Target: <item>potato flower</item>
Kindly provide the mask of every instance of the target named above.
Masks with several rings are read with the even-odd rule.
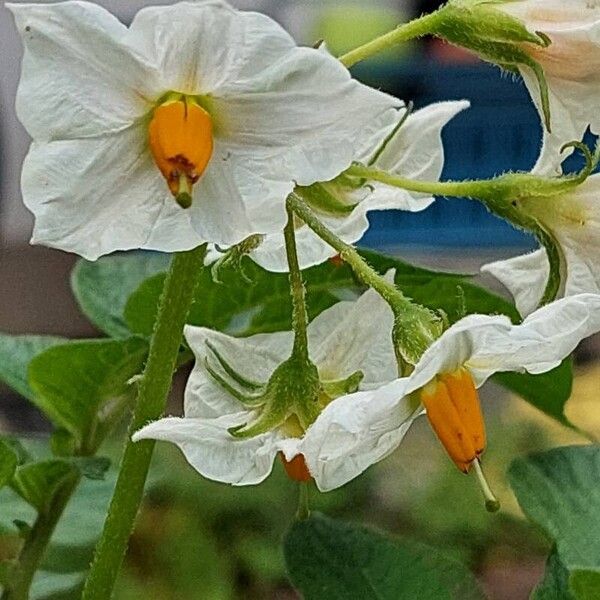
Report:
[[[346,68],[324,51],[299,47],[277,23],[262,14],[236,11],[224,2],[209,0],[146,8],[138,12],[129,28],[96,4],[75,1],[46,4],[9,4],[25,46],[22,75],[17,98],[17,114],[34,141],[23,166],[22,183],[24,201],[36,218],[32,241],[70,251],[91,259],[116,250],[142,248],[172,251],[188,250],[207,241],[225,245],[235,244],[252,234],[266,234],[281,230],[286,222],[285,199],[294,186],[332,179],[349,166],[355,154],[355,143],[393,122],[401,102],[352,80]]]
[[[134,435],[133,440],[156,439],[174,443],[180,448],[191,465],[206,478],[237,485],[258,484],[270,474],[275,457],[281,453],[287,471],[292,478],[300,481],[310,479],[313,474],[307,471],[305,463],[315,461],[323,440],[312,434],[321,417],[305,428],[294,414],[284,414],[272,428],[256,435],[240,438],[232,435],[246,424],[258,421],[270,389],[259,382],[273,381],[273,375],[285,356],[290,355],[294,336],[292,332],[261,334],[239,339],[208,329],[187,326],[186,339],[196,358],[195,366],[188,381],[185,393],[185,414],[183,418],[169,417],[149,424]],[[343,301],[323,312],[308,325],[308,341],[310,358],[317,367],[320,382],[319,411],[326,407],[332,399],[349,391],[375,389],[397,377],[396,361],[391,336],[393,313],[376,292],[369,290],[356,301]],[[282,398],[267,401],[279,400],[285,403],[294,382],[288,381]],[[324,488],[331,487],[329,482],[315,474],[316,483]]]
[[[536,311],[519,325],[513,325],[507,316],[469,315],[450,327],[423,355],[410,376],[394,380],[379,387],[339,397],[329,404],[308,432],[319,448],[305,455],[308,470],[323,491],[339,487],[354,478],[397,448],[413,421],[424,407],[433,428],[457,467],[467,473],[472,465],[480,473],[478,459],[485,447],[485,432],[476,390],[494,373],[506,371],[541,373],[551,370],[575,349],[580,340],[600,330],[600,295],[583,294],[559,300]]]

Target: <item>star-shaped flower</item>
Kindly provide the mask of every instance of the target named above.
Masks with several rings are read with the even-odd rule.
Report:
[[[142,248],[181,252],[208,241],[223,245],[236,244],[250,235],[279,232],[286,222],[285,199],[294,186],[332,179],[349,166],[355,155],[355,143],[395,121],[399,101],[356,82],[338,61],[324,51],[298,47],[281,27],[263,14],[237,11],[221,1],[183,2],[169,6],[146,8],[138,12],[129,28],[96,4],[74,1],[48,4],[9,4],[26,47],[16,109],[33,142],[23,168],[22,183],[24,202],[35,215],[34,242],[75,252],[91,260],[115,250]]]

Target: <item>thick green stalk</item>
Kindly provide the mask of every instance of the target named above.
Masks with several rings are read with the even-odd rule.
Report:
[[[206,245],[193,250],[175,255],[164,285],[146,367],[139,383],[137,399],[129,431],[130,436],[146,424],[161,417],[164,411],[182,339],[183,328],[192,302],[206,250]],[[110,600],[143,495],[144,487],[154,447],[154,440],[145,440],[135,443],[128,439],[123,457],[115,490],[101,538],[99,542],[83,594],[82,600]]]
[[[297,252],[294,227],[294,215],[289,205],[287,209],[288,217],[288,221],[284,229],[284,235],[289,271],[290,288],[292,297],[293,309],[292,321],[294,333],[294,344],[293,355],[297,357],[302,357],[308,361],[308,340],[307,336],[308,318],[305,299],[306,292],[302,278]]]
[[[36,520],[23,545],[13,571],[14,575],[9,585],[2,594],[2,600],[27,600],[34,576],[42,561],[54,531],[66,507],[80,480],[79,475],[73,473],[56,490],[45,511],[39,513]]]
[[[443,17],[443,8],[438,11],[431,13],[399,26],[393,30],[363,45],[354,49],[338,58],[345,66],[349,67],[374,55],[390,48],[397,44],[417,38],[432,32]]]

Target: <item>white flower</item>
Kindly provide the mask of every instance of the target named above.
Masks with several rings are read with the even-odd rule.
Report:
[[[280,231],[285,223],[284,200],[295,184],[306,185],[333,178],[348,167],[355,154],[355,140],[366,138],[394,120],[400,101],[355,82],[341,64],[323,51],[296,47],[291,37],[272,20],[257,13],[236,11],[223,2],[184,2],[169,6],[146,8],[137,13],[129,29],[98,5],[77,1],[47,4],[9,4],[26,47],[17,101],[18,116],[34,140],[23,168],[22,184],[25,203],[37,218],[32,241],[74,252],[91,259],[118,249],[142,248],[176,251],[189,249],[207,241],[230,246],[253,234]]]
[[[363,138],[353,157],[354,161],[367,164],[374,158],[372,166],[401,176],[419,180],[436,180],[441,176],[444,160],[441,130],[455,115],[469,106],[467,101],[436,103],[408,115],[404,112],[398,113],[397,122],[391,127],[381,127],[377,135]],[[350,212],[342,210],[338,211],[317,210],[320,220],[341,239],[348,243],[354,243],[362,237],[369,225],[367,212],[374,210],[399,209],[414,212],[426,209],[434,200],[432,196],[410,192],[375,181],[366,181],[357,189],[348,188],[341,184],[329,183],[321,184],[323,189],[330,194],[346,208],[354,207]],[[323,262],[337,253],[314,233],[309,227],[299,222],[296,231],[296,240],[301,269]],[[276,233],[265,237],[261,244],[250,255],[252,259],[265,269],[278,272],[288,271],[283,233]],[[394,128],[399,123],[399,130]]]
[[[290,422],[272,431],[247,439],[236,439],[227,430],[253,420],[254,413],[223,388],[207,370],[207,364],[216,371],[222,367],[219,356],[246,378],[255,381],[267,381],[292,350],[293,332],[262,334],[240,339],[203,328],[186,327],[186,338],[196,357],[196,364],[187,384],[185,396],[185,418],[164,418],[148,425],[134,435],[134,441],[148,438],[168,441],[177,445],[194,468],[207,478],[236,485],[257,484],[271,473],[273,461],[280,451],[290,465],[301,454],[308,463],[324,442],[311,432],[318,427],[320,417],[303,435],[297,424]],[[340,381],[360,371],[363,375],[359,389],[375,389],[398,376],[391,337],[393,315],[388,305],[371,289],[354,302],[344,300],[325,311],[309,324],[308,331],[310,357],[318,369],[321,381]],[[318,485],[326,489],[331,485],[316,473],[315,478]]]
[[[600,175],[592,175],[582,184],[565,194],[551,198],[542,198],[521,200],[519,208],[523,213],[539,222],[545,230],[551,234],[557,243],[561,258],[560,272],[561,282],[559,298],[582,293],[600,293]],[[484,265],[482,271],[490,273],[500,280],[514,296],[518,310],[524,316],[529,314],[537,308],[542,300],[550,272],[549,260],[543,248],[529,254]]]
[[[312,438],[321,442],[318,451],[306,455],[306,464],[322,490],[329,490],[343,485],[392,452],[400,443],[410,425],[419,413],[419,399],[434,398],[430,408],[436,410],[435,397],[450,376],[461,392],[474,393],[468,387],[479,387],[494,373],[504,371],[543,373],[555,367],[574,350],[580,340],[600,330],[600,295],[584,294],[557,301],[535,312],[520,325],[513,325],[506,316],[470,315],[452,326],[427,350],[409,377],[398,379],[379,388],[339,397],[326,407],[310,431]],[[473,440],[474,457],[480,453],[485,440]],[[468,469],[459,456],[453,458],[464,470]],[[459,404],[456,410],[460,412],[462,397],[455,397],[451,399]],[[444,432],[437,431],[442,439]]]
[[[494,4],[495,8],[521,20],[530,32],[543,32],[552,42],[546,49],[530,44],[526,45],[528,52],[543,68],[548,86],[552,133],[545,132],[545,148],[538,167],[557,169],[561,162],[559,150],[567,142],[581,139],[589,125],[594,133],[600,133],[600,3],[596,0],[514,0]],[[542,115],[539,85],[532,71],[525,67],[521,71],[529,91]]]

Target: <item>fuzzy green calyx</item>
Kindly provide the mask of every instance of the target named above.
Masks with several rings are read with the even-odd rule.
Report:
[[[301,435],[316,419],[325,406],[337,397],[357,391],[364,374],[358,370],[345,379],[321,381],[316,365],[299,354],[294,354],[276,368],[267,383],[262,384],[248,379],[237,372],[223,357],[213,345],[206,342],[211,355],[205,359],[205,368],[214,381],[248,409],[256,411],[256,418],[248,423],[229,429],[230,434],[237,438],[247,439],[281,427],[294,437]]]
[[[255,251],[260,246],[264,239],[264,235],[258,234],[253,234],[243,240],[239,243],[225,250],[216,247],[217,251],[223,254],[211,267],[211,274],[215,282],[222,283],[221,274],[229,269],[238,271],[247,283],[251,283],[250,279],[244,272],[242,261],[243,257]]]
[[[474,52],[482,59],[496,64],[512,72],[518,71],[519,67],[527,67],[533,71],[538,82],[543,113],[546,128],[549,132],[551,128],[548,87],[542,67],[532,56],[528,46],[532,45],[541,48],[549,47],[551,40],[542,32],[530,32],[523,22],[497,8],[504,1],[490,0],[451,0],[439,11],[440,17],[436,21],[431,33],[453,44]]]
[[[406,375],[412,370],[412,366],[416,365],[424,353],[442,334],[446,325],[445,320],[442,316],[427,308],[420,305],[413,304],[409,307],[405,305],[394,311],[395,316],[392,337],[401,375]]]

